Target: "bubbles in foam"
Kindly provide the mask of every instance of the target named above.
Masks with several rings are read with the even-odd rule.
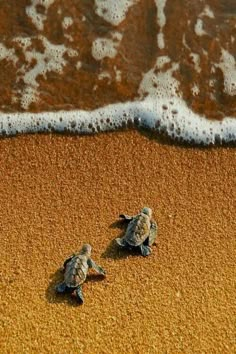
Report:
[[[0,134],[13,135],[17,133],[47,131],[68,131],[74,133],[92,133],[100,131],[114,130],[120,127],[127,127],[131,123],[140,128],[148,128],[169,136],[175,139],[204,144],[236,141],[236,121],[230,117],[226,118],[222,122],[210,121],[196,114],[188,108],[182,97],[178,80],[180,65],[184,63],[177,54],[175,63],[172,56],[159,56],[165,52],[159,50],[155,65],[144,74],[138,91],[139,97],[135,97],[136,101],[110,105],[93,111],[84,111],[80,110],[72,111],[49,112],[34,114],[27,113],[21,114],[0,114]],[[15,41],[20,45],[27,61],[18,70],[18,80],[24,81],[23,93],[17,92],[23,108],[27,109],[31,103],[37,100],[38,76],[43,75],[46,79],[47,73],[51,71],[61,73],[67,63],[68,57],[76,57],[80,54],[77,50],[60,45],[53,44],[41,34],[31,38],[25,37],[16,37]],[[119,25],[125,18],[130,7],[139,2],[126,0],[115,1],[111,0],[95,0],[95,9],[97,14],[114,26]],[[96,60],[115,57],[122,37],[121,33],[113,31],[106,31],[106,37],[95,39],[92,45],[92,54]],[[235,58],[223,48],[220,62],[215,64],[214,81],[217,73],[221,69],[224,76],[224,91],[231,96],[235,95]],[[43,31],[48,9],[54,1],[32,0],[27,9],[27,13],[39,31]],[[166,23],[165,10],[166,0],[155,0],[157,9],[158,43],[159,49],[164,49],[166,41],[170,45],[168,36],[164,37]],[[95,64],[101,69],[98,78],[104,80],[103,85],[109,85],[115,74],[117,81],[121,81],[121,72],[117,69],[118,65],[123,70],[122,63],[114,60],[111,65],[112,69],[102,63]],[[183,46],[188,49],[186,58],[189,62],[190,57],[197,73],[203,71],[204,67],[201,68],[202,53],[207,57],[208,53],[202,48],[200,54],[193,52],[191,46],[191,41],[186,42],[187,35],[182,34]],[[205,34],[203,21],[214,18],[214,13],[206,5],[204,9],[193,23],[196,23],[195,30],[197,34],[201,36]],[[6,48],[4,44],[0,44],[0,60],[6,59],[19,66],[17,51],[11,48]],[[200,94],[201,84],[196,77],[191,87],[192,94],[196,96]],[[65,17],[60,25],[65,31],[74,23],[70,17]],[[42,41],[43,51],[37,51],[34,47],[34,39]],[[81,62],[76,60],[72,63],[79,71],[81,67]],[[45,9],[44,13],[38,13],[40,4]],[[94,89],[99,89],[101,85],[94,84]],[[80,20],[85,21],[86,17],[80,15]],[[234,42],[234,38],[229,38],[229,43]],[[66,32],[66,38],[73,40]],[[124,79],[127,72],[123,71]],[[60,15],[64,12],[57,10]],[[165,53],[168,53],[168,45]],[[197,52],[197,46],[193,50]],[[113,26],[107,25],[109,29]]]
[[[214,12],[212,10],[207,4],[204,8],[203,12],[200,14],[200,17],[202,17],[206,16],[212,19],[215,18]]]
[[[162,69],[163,68],[165,64],[170,63],[171,60],[170,59],[168,56],[159,56],[156,61],[156,66],[158,69]]]
[[[21,106],[23,109],[27,109],[31,103],[35,102],[37,100],[38,96],[37,89],[33,87],[26,87],[24,90],[24,91],[20,100],[21,102]]]
[[[121,0],[117,1],[111,0],[95,0],[95,11],[97,15],[103,18],[108,22],[115,26],[119,25],[125,18],[127,12],[129,8],[137,2],[140,0]]]
[[[68,48],[66,51],[69,57],[74,57],[79,55],[79,52],[78,51],[71,48]]]
[[[117,82],[121,82],[122,74],[121,76],[122,72],[120,70],[119,71],[115,65],[113,68],[115,72],[115,78]]]
[[[207,35],[207,33],[203,28],[203,23],[202,19],[199,18],[196,23],[194,29],[195,29],[195,33],[199,36]]]
[[[224,77],[224,90],[227,94],[232,96],[236,95],[236,62],[234,56],[224,49],[222,49],[221,56],[221,60],[219,64],[215,64],[215,66],[221,69],[223,73]]]
[[[76,69],[79,70],[80,70],[82,66],[82,62],[80,61],[79,60],[76,64]]]
[[[192,93],[194,96],[199,94],[200,92],[199,88],[197,84],[193,84],[193,85],[191,89]]]
[[[44,21],[46,20],[47,16],[47,12],[49,7],[53,4],[55,0],[31,0],[31,5],[27,6],[26,9],[26,14],[30,17],[32,22],[38,30],[42,31],[44,28]],[[37,7],[38,5],[43,6],[45,9],[45,13],[40,13],[37,11]]]
[[[0,43],[0,60],[6,59],[12,61],[15,65],[18,59],[16,55],[15,54],[15,49],[10,49],[6,48],[6,46],[2,43]]]
[[[156,5],[157,9],[157,22],[160,28],[157,37],[157,42],[158,46],[160,49],[164,49],[165,45],[163,30],[163,26],[164,27],[166,23],[166,19],[165,15],[164,10],[166,4],[166,0],[155,0]]]
[[[162,32],[160,32],[159,34],[158,32],[157,39],[158,46],[160,49],[164,49],[165,45],[164,38],[164,36]]]
[[[98,78],[99,80],[108,79],[108,82],[111,83],[111,76],[109,72],[104,71],[102,72],[98,75]],[[97,87],[96,88],[97,90]]]
[[[64,29],[68,29],[73,23],[73,19],[72,18],[68,16],[69,17],[64,17],[62,22],[62,26]]]
[[[195,70],[199,73],[201,72],[200,59],[200,58],[199,54],[195,53],[192,52],[190,55],[190,56],[192,59],[194,64]]]
[[[117,54],[117,48],[122,38],[122,35],[118,32],[113,32],[112,35],[112,39],[106,38],[98,38],[92,42],[92,53],[93,57],[97,60],[101,60],[105,58],[105,57],[114,58]]]
[[[40,40],[44,48],[44,52],[39,52],[34,49],[32,49],[34,38],[24,37],[17,37],[12,40],[20,45],[24,52],[26,63],[21,66],[18,70],[18,76],[16,81],[18,82],[23,79],[23,81],[26,86],[20,94],[21,107],[27,110],[31,103],[36,101],[38,97],[38,93],[37,90],[39,85],[37,81],[38,76],[42,74],[45,78],[47,73],[52,71],[54,72],[61,73],[64,67],[67,63],[66,59],[63,57],[66,52],[69,57],[75,57],[79,55],[78,51],[71,48],[68,48],[64,45],[56,45],[51,43],[47,38],[42,35],[36,36],[36,39]],[[1,51],[5,57],[11,55],[11,59],[15,63],[18,59],[15,54],[15,49],[10,49],[8,50],[4,49],[4,45],[0,43],[0,61],[1,59]],[[17,101],[18,97],[13,95],[13,100]],[[32,62],[36,63],[32,68]]]
[[[139,88],[139,93],[141,97],[147,92],[149,96],[161,98],[164,97],[170,98],[171,97],[176,96],[179,88],[179,84],[177,80],[172,76],[173,72],[179,68],[179,63],[172,63],[170,69],[163,72],[159,71],[156,73],[155,67],[145,74]],[[159,68],[163,66],[164,64],[168,62],[168,57],[161,57],[161,61],[158,57],[156,64],[156,67]]]

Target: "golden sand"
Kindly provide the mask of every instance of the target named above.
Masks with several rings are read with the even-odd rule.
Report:
[[[0,188],[1,192],[0,213],[1,254],[0,261],[0,340],[1,354],[50,353],[118,353],[236,353],[235,330],[236,307],[235,294],[235,210],[233,206],[235,199],[235,150],[230,148],[189,148],[159,143],[155,140],[134,131],[94,136],[74,137],[50,135],[21,136],[0,141]],[[120,212],[134,214],[144,205],[152,207],[159,226],[158,242],[151,255],[147,258],[118,249],[113,241],[123,231],[117,221]],[[93,276],[83,286],[85,304],[79,307],[69,295],[57,296],[53,288],[63,278],[59,269],[68,255],[79,249],[85,241],[93,245],[93,259],[108,271],[106,279]]]

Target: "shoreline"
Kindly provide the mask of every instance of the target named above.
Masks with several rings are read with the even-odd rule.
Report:
[[[223,143],[235,143],[236,139],[236,120],[232,117],[226,117],[222,120],[209,120],[204,116],[200,116],[190,109],[181,98],[173,97],[165,98],[157,100],[153,97],[148,97],[142,101],[111,104],[105,106],[91,111],[79,110],[31,113],[33,112],[17,113],[0,113],[0,136],[12,136],[27,133],[56,132],[62,133],[65,132],[74,133],[79,135],[115,131],[131,126],[135,127],[140,130],[147,129],[166,136],[174,141],[190,143],[197,145],[220,145]]]

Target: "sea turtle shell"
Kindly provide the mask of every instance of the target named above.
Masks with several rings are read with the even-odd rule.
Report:
[[[64,278],[65,283],[68,288],[75,288],[83,283],[86,279],[86,278],[88,271],[88,259],[86,255],[77,254],[79,255],[75,255],[66,263],[65,267]]]
[[[146,240],[149,235],[151,225],[149,216],[143,213],[140,213],[131,220],[127,228],[124,238],[127,243],[131,246],[138,246],[142,244]]]

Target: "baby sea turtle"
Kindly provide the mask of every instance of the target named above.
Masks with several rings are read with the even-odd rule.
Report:
[[[154,220],[151,220],[152,216],[152,211],[149,207],[144,207],[137,216],[132,216],[121,214],[120,217],[130,222],[129,223],[126,231],[124,237],[115,239],[119,246],[128,248],[139,247],[143,256],[148,256],[151,252],[150,246],[154,243],[156,238],[158,229],[157,224]]]
[[[89,268],[93,268],[97,272],[100,274],[105,275],[105,271],[91,259],[91,253],[92,247],[88,244],[84,244],[80,251],[76,253],[71,255],[64,263],[64,281],[56,286],[56,292],[59,293],[70,292],[75,294],[79,303],[83,303],[84,301],[81,285],[83,284],[86,279]]]

